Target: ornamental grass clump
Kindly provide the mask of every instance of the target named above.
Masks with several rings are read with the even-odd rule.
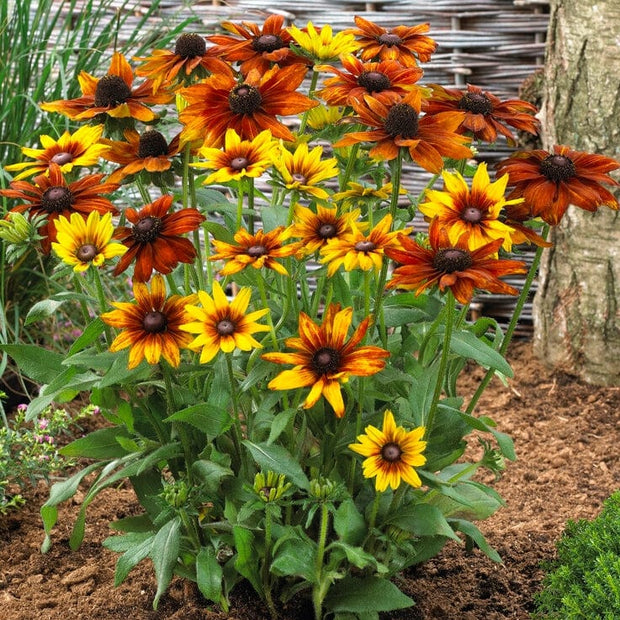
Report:
[[[476,545],[497,562],[501,560],[474,523],[501,508],[502,498],[474,475],[482,467],[499,474],[505,459],[515,459],[512,441],[492,420],[474,409],[490,378],[512,376],[505,355],[549,232],[576,187],[588,186],[591,207],[619,207],[603,186],[617,184],[608,174],[620,164],[601,155],[589,157],[563,146],[532,175],[536,161],[516,154],[494,173],[476,159],[479,143],[520,130],[536,132],[535,108],[521,101],[504,102],[473,87],[457,95],[420,81],[436,47],[425,24],[386,29],[358,17],[348,31],[334,33],[328,25],[285,26],[281,16],[260,23],[223,24],[226,34],[182,33],[175,47],[132,58],[115,53],[98,75],[81,75],[82,96],[43,103],[41,108],[70,118],[74,138],[98,133],[96,163],[82,154],[69,169],[58,152],[43,158],[37,150],[23,150],[35,163],[9,162],[19,176],[2,192],[10,214],[26,218],[38,235],[37,248],[51,263],[52,294],[29,311],[32,325],[75,302],[79,336],[62,353],[17,343],[4,349],[43,387],[26,414],[34,419],[49,403],[88,393],[109,424],[63,447],[62,454],[91,461],[69,479],[54,485],[41,511],[48,551],[60,503],[72,497],[82,482],[90,481],[69,544],[81,545],[88,505],[101,490],[128,480],[142,506],[142,514],[114,522],[106,546],[120,553],[115,581],[119,584],[140,561],[151,558],[157,582],[155,608],[175,574],[196,583],[206,603],[228,610],[237,583],[248,581],[274,618],[285,615],[291,599],[308,601],[316,617],[367,618],[415,604],[390,578],[437,553],[448,540]],[[470,319],[468,307],[477,290],[519,296],[506,332],[491,318]],[[485,378],[471,400],[460,395],[458,379],[470,360],[486,369]],[[417,196],[406,191],[402,173],[432,172],[427,189]],[[532,269],[506,252],[525,241],[538,244]],[[429,226],[415,235],[411,220],[419,208]],[[521,292],[503,278],[528,272]],[[479,459],[466,452],[469,436],[478,437]],[[10,236],[9,248],[19,248],[20,236]],[[70,145],[69,135],[54,144]]]

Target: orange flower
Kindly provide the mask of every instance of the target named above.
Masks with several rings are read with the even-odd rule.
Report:
[[[177,136],[168,144],[164,136],[158,131],[152,129],[140,134],[132,128],[124,131],[125,141],[114,141],[106,139],[101,140],[102,144],[107,145],[108,149],[103,155],[104,159],[122,165],[109,176],[109,181],[119,183],[125,178],[130,175],[136,174],[144,170],[150,173],[162,172],[170,169],[172,164],[171,158],[179,153],[179,140]]]
[[[399,26],[389,29],[380,26],[356,15],[355,22],[358,28],[345,31],[355,35],[360,46],[360,58],[365,61],[378,59],[383,60],[396,60],[406,67],[416,66],[419,62],[428,62],[432,54],[436,49],[437,44],[432,38],[425,35],[430,29],[430,25],[426,23],[411,27]]]
[[[437,284],[442,292],[449,287],[457,301],[465,304],[472,300],[475,288],[502,294],[518,294],[518,290],[499,279],[500,276],[523,273],[527,271],[523,262],[511,260],[503,260],[495,258],[502,243],[501,238],[472,251],[468,249],[467,234],[462,235],[455,244],[450,242],[447,231],[436,218],[431,224],[429,230],[430,249],[422,246],[411,238],[401,234],[399,239],[403,249],[388,248],[385,254],[402,265],[394,270],[392,279],[387,283],[387,288],[399,288],[407,290],[415,290],[417,296],[428,288]]]
[[[515,138],[509,127],[534,134],[538,134],[539,122],[533,115],[538,111],[535,106],[525,101],[514,99],[503,101],[489,92],[483,92],[481,88],[471,85],[467,85],[467,91],[463,92],[459,90],[445,88],[434,83],[432,87],[432,95],[425,104],[424,109],[429,114],[452,111],[465,111],[465,116],[458,131],[462,133],[469,132],[478,140],[493,144],[497,139],[498,134],[504,135],[510,145],[515,146]]]
[[[508,186],[515,186],[507,198],[524,198],[530,217],[540,217],[550,225],[558,225],[570,203],[593,213],[601,204],[614,210],[618,210],[618,201],[611,192],[604,188],[601,184],[616,186],[620,184],[609,176],[609,172],[620,168],[620,163],[606,156],[571,150],[568,146],[555,145],[552,153],[545,150],[536,150],[516,153],[498,164],[498,174],[507,173],[509,177]]]
[[[275,390],[295,389],[312,386],[303,406],[307,408],[315,406],[322,394],[332,407],[336,416],[341,419],[346,411],[339,384],[348,381],[350,375],[357,376],[371,376],[385,368],[385,358],[389,357],[389,352],[376,346],[359,346],[370,324],[370,317],[365,318],[347,342],[346,337],[352,321],[353,310],[349,307],[341,310],[339,304],[330,304],[326,310],[321,325],[317,325],[302,311],[299,317],[299,338],[289,338],[285,341],[287,346],[298,351],[293,353],[283,353],[275,352],[263,354],[261,358],[274,363],[295,365],[293,369],[283,371],[268,384],[269,388]]]
[[[0,190],[0,195],[24,201],[24,203],[12,208],[12,212],[21,212],[29,211],[31,216],[42,214],[47,214],[47,221],[38,231],[43,238],[42,249],[45,254],[50,252],[52,242],[56,241],[56,220],[62,215],[69,220],[71,213],[80,213],[86,218],[90,212],[95,211],[101,214],[110,213],[117,216],[118,211],[108,198],[103,198],[102,194],[110,193],[118,188],[117,184],[101,182],[103,174],[88,175],[72,183],[67,183],[58,165],[52,162],[49,166],[49,173],[34,177],[34,184],[24,181],[15,181],[10,184],[10,189]]]
[[[222,22],[220,26],[233,35],[223,34],[218,34],[207,37],[210,42],[215,44],[208,51],[209,55],[218,57],[230,63],[240,62],[240,70],[245,75],[256,68],[261,74],[270,69],[274,64],[281,67],[293,64],[308,64],[307,59],[297,55],[290,48],[290,44],[293,40],[290,34],[283,27],[284,19],[282,15],[271,14],[267,18],[261,27],[256,23],[244,22],[237,24],[230,22]]]
[[[362,99],[363,95],[367,94],[379,99],[399,99],[415,87],[415,83],[422,77],[423,71],[417,67],[405,67],[398,62],[389,60],[380,62],[364,63],[351,54],[340,58],[345,72],[330,65],[315,66],[315,70],[334,73],[337,77],[332,77],[325,80],[324,87],[316,93],[330,106],[349,105],[354,99]]]
[[[147,80],[135,89],[133,85],[134,76],[131,68],[125,57],[121,53],[115,52],[112,58],[111,64],[107,74],[99,79],[83,71],[78,77],[82,93],[81,97],[70,100],[59,100],[41,104],[42,110],[60,113],[74,120],[84,120],[91,119],[101,114],[116,118],[126,118],[130,117],[145,122],[153,121],[157,116],[147,105],[170,103],[173,97],[172,93],[163,91],[154,92],[152,81]]]
[[[135,258],[133,280],[146,283],[154,270],[164,274],[170,273],[180,263],[190,263],[196,258],[196,251],[191,241],[179,235],[195,230],[206,219],[196,209],[188,208],[172,213],[168,213],[172,204],[173,196],[166,195],[145,206],[139,212],[131,208],[125,209],[125,215],[133,227],[119,227],[113,236],[127,246],[128,250],[121,258],[113,273],[117,275],[126,270]]]
[[[472,155],[471,150],[465,145],[471,142],[469,138],[456,133],[465,113],[454,112],[420,116],[421,104],[420,92],[412,91],[401,100],[387,104],[365,94],[363,101],[353,101],[352,106],[358,115],[357,121],[375,129],[349,133],[333,145],[337,147],[349,146],[359,142],[377,142],[370,150],[368,155],[376,159],[391,160],[397,157],[401,148],[407,149],[412,159],[423,168],[433,173],[439,173],[444,167],[443,156],[458,159],[466,158]]]
[[[294,92],[304,80],[306,66],[292,65],[281,69],[277,66],[263,73],[253,70],[239,84],[231,68],[222,69],[203,82],[181,90],[181,94],[189,104],[179,115],[179,119],[185,126],[181,133],[182,143],[199,142],[211,147],[221,147],[227,129],[234,129],[242,139],[254,139],[262,130],[269,129],[275,137],[294,142],[294,136],[286,126],[277,120],[276,115],[293,115],[319,105],[303,94]]]

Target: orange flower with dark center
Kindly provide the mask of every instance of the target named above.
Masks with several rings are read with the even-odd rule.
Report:
[[[160,90],[154,91],[152,80],[147,80],[136,88],[133,84],[134,76],[131,68],[125,57],[121,53],[115,52],[108,73],[100,79],[82,71],[78,77],[82,93],[81,97],[69,100],[59,100],[41,104],[43,110],[62,114],[74,120],[88,120],[102,114],[115,118],[132,118],[145,122],[153,121],[158,116],[147,106],[168,103],[174,98],[172,93]]]
[[[263,354],[261,358],[274,363],[295,365],[293,369],[283,371],[268,384],[269,388],[275,390],[295,389],[311,386],[311,390],[304,402],[304,408],[315,406],[322,394],[332,407],[336,416],[341,419],[346,411],[339,384],[348,381],[349,376],[371,376],[385,368],[385,358],[389,357],[389,352],[376,346],[359,346],[369,328],[371,317],[365,318],[347,341],[347,333],[352,321],[353,311],[351,307],[341,310],[339,304],[330,304],[326,310],[321,325],[315,324],[307,314],[301,312],[299,318],[299,337],[289,338],[285,341],[288,348],[296,349],[295,353],[282,353],[276,352]]]
[[[293,65],[281,69],[277,66],[263,73],[252,69],[240,84],[229,67],[213,75],[204,82],[181,90],[181,94],[189,104],[179,115],[179,119],[185,126],[181,133],[182,143],[196,142],[211,147],[221,147],[227,129],[234,129],[241,138],[252,140],[263,130],[269,129],[274,137],[294,142],[294,137],[288,128],[277,119],[277,115],[294,115],[314,107],[319,103],[295,91],[303,81],[306,71],[305,66]]]
[[[108,212],[116,216],[119,212],[110,200],[101,196],[117,189],[119,185],[112,183],[100,183],[105,175],[101,174],[88,175],[72,183],[67,182],[57,163],[49,163],[49,173],[34,177],[34,184],[24,181],[15,181],[10,184],[10,189],[0,190],[0,195],[25,202],[9,210],[22,213],[29,210],[30,217],[41,214],[47,215],[47,221],[38,231],[42,238],[42,249],[45,254],[50,252],[52,242],[56,242],[56,220],[60,216],[70,219],[71,213],[80,213],[85,219],[93,210],[103,215]]]
[[[410,27],[401,25],[393,28],[385,28],[356,15],[355,22],[358,28],[345,30],[345,32],[354,34],[360,46],[360,58],[365,61],[380,60],[395,60],[408,67],[417,66],[418,62],[428,62],[437,47],[437,43],[430,37],[425,34],[430,31],[430,25],[426,23]]]
[[[351,102],[357,116],[355,120],[375,129],[349,133],[333,145],[337,147],[349,146],[359,142],[377,142],[369,151],[370,158],[386,160],[396,159],[401,148],[407,149],[412,159],[423,168],[433,173],[439,173],[444,167],[443,157],[462,159],[472,156],[471,150],[465,145],[470,142],[470,138],[458,134],[457,130],[464,116],[464,112],[451,112],[433,115],[420,116],[421,104],[421,94],[416,91],[411,91],[401,100],[387,104],[367,95],[360,101]]]
[[[618,210],[618,200],[602,184],[618,187],[620,184],[609,176],[609,172],[620,168],[620,163],[606,156],[571,150],[568,146],[555,145],[552,153],[542,149],[524,152],[518,152],[498,164],[498,174],[508,173],[509,178],[508,185],[514,187],[507,198],[523,198],[528,209],[530,218],[539,216],[550,225],[558,225],[570,203],[592,213],[600,206],[604,205],[614,210]]]
[[[291,50],[290,45],[293,40],[290,34],[283,27],[284,19],[282,15],[271,14],[265,21],[262,27],[257,24],[249,22],[244,22],[237,24],[230,22],[222,22],[221,26],[233,35],[223,34],[217,34],[206,37],[210,42],[215,44],[207,51],[209,55],[218,57],[230,63],[239,62],[241,72],[245,75],[256,68],[261,74],[270,69],[274,64],[281,67],[293,64],[300,64],[307,65],[308,61]]]
[[[415,87],[416,82],[423,76],[423,71],[417,67],[405,67],[399,63],[391,60],[378,62],[364,63],[351,54],[340,58],[344,71],[330,65],[322,65],[315,67],[316,70],[334,73],[337,77],[332,77],[325,80],[324,87],[316,93],[331,106],[348,105],[355,99],[361,99],[365,93],[379,99],[386,99],[390,100],[399,99]]]
[[[154,270],[164,274],[170,273],[180,263],[190,263],[196,258],[196,251],[191,241],[179,235],[195,230],[206,219],[195,208],[187,208],[169,214],[173,199],[171,195],[165,195],[137,211],[131,208],[125,209],[125,216],[133,226],[119,227],[113,236],[129,248],[121,258],[113,273],[117,275],[126,270],[135,258],[133,280],[146,283]]]
[[[459,302],[466,304],[471,300],[476,288],[495,293],[516,295],[519,291],[498,278],[502,276],[527,272],[524,262],[512,260],[504,260],[495,258],[503,239],[498,239],[475,250],[468,250],[467,234],[462,235],[455,244],[449,240],[447,229],[436,219],[431,222],[429,230],[429,238],[430,248],[424,247],[404,234],[399,237],[402,248],[387,248],[385,253],[401,265],[394,270],[392,278],[387,284],[387,288],[397,288],[414,291],[418,295],[428,288],[437,284],[442,292],[448,287]]]
[[[465,111],[465,116],[459,128],[459,132],[469,132],[478,140],[493,144],[497,139],[498,134],[503,135],[509,144],[514,146],[515,138],[510,127],[533,134],[538,134],[539,122],[533,115],[538,111],[535,106],[527,102],[516,99],[501,101],[498,97],[475,86],[468,84],[465,92],[455,89],[448,89],[433,83],[432,87],[432,96],[425,102],[424,109],[429,114],[453,111]]]
[[[122,165],[110,175],[108,180],[119,183],[128,176],[145,170],[150,173],[162,172],[170,169],[172,164],[172,158],[179,153],[179,139],[177,135],[169,144],[165,137],[158,131],[153,129],[146,131],[141,134],[131,128],[124,132],[125,141],[114,141],[102,138],[101,142],[110,148],[101,156],[106,160]]]

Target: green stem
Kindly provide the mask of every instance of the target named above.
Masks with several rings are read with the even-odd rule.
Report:
[[[233,410],[233,414],[232,437],[237,453],[241,471],[245,473],[247,469],[241,445],[243,435],[241,425],[240,413],[237,390],[237,384],[234,374],[232,362],[232,354],[225,354],[229,379],[231,398]]]
[[[254,224],[255,220],[254,207],[255,205],[254,178],[248,176],[248,209],[249,211],[248,230],[250,234],[254,234]]]
[[[265,544],[264,557],[262,569],[262,574],[263,588],[267,605],[271,616],[274,619],[278,617],[277,611],[274,604],[271,592],[270,566],[271,560],[272,532],[272,517],[269,504],[267,504],[265,512]]]
[[[313,588],[313,603],[316,620],[321,620],[322,616],[322,603],[324,596],[324,590],[322,582],[323,563],[326,543],[329,518],[328,504],[324,501],[321,505],[321,513],[319,534],[319,538],[317,547],[316,564],[316,582]]]
[[[236,217],[236,230],[240,230],[243,220],[243,212],[244,196],[244,182],[242,178],[238,184],[237,208]]]
[[[100,311],[102,314],[107,308],[107,302],[100,276],[99,272],[97,268],[93,268],[91,271],[95,285]],[[111,331],[108,325],[104,323],[104,331],[106,338],[106,342],[110,345],[112,341],[112,336]]]
[[[355,165],[357,159],[357,155],[360,147],[360,143],[355,143],[351,148],[344,175],[339,181],[339,184],[342,191],[346,191],[348,183],[352,175]]]
[[[316,87],[319,75],[317,71],[313,69],[310,86],[308,92],[308,97],[312,98]],[[298,133],[299,136],[303,135],[306,127],[308,118],[309,110],[306,110],[303,115]]]

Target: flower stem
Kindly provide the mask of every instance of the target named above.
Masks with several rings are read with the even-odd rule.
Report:
[[[262,575],[263,587],[265,598],[271,617],[274,619],[278,617],[277,611],[274,604],[271,592],[270,566],[271,560],[272,532],[272,516],[270,506],[268,503],[265,510],[265,541],[264,556],[262,570]]]
[[[226,360],[229,379],[233,414],[232,438],[239,460],[240,468],[243,472],[247,471],[245,461],[243,457],[243,452],[241,446],[241,441],[243,436],[241,426],[241,422],[239,412],[239,407],[237,395],[237,382],[235,380],[231,354],[226,354]]]
[[[316,582],[313,588],[312,596],[315,615],[315,620],[321,620],[322,616],[322,602],[325,594],[322,582],[323,563],[326,543],[329,518],[329,514],[328,507],[326,502],[322,502],[321,507],[321,513],[318,546],[317,544],[316,567]]]

